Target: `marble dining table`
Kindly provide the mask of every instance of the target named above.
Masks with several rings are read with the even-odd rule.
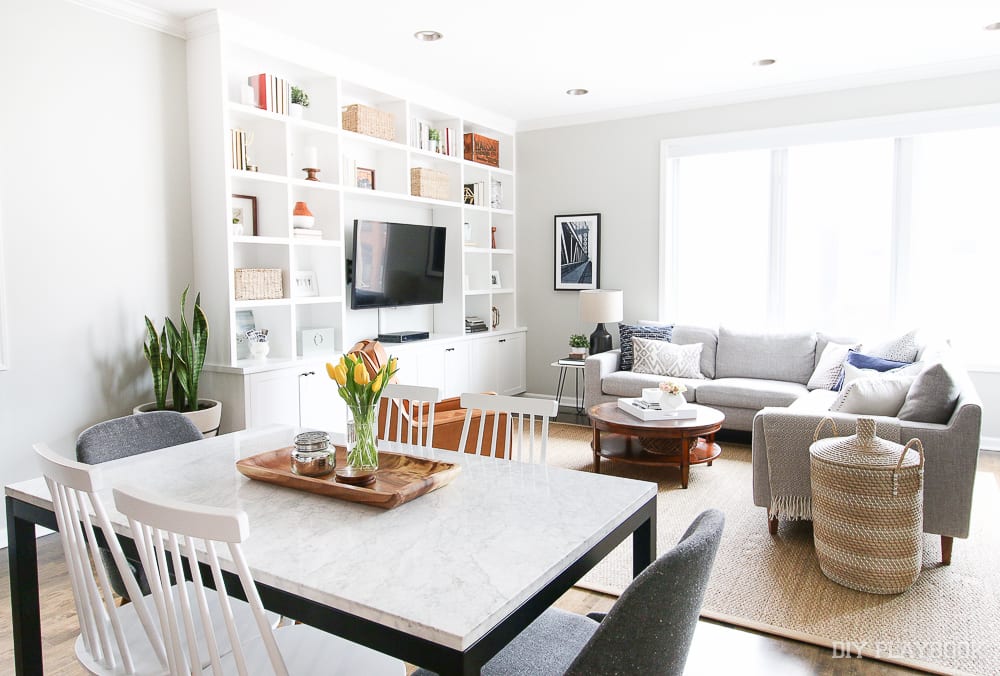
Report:
[[[101,464],[106,487],[100,496],[126,551],[134,550],[127,521],[114,507],[110,488],[126,485],[149,490],[175,500],[242,510],[249,516],[250,536],[243,548],[266,608],[442,674],[473,674],[607,554],[631,535],[634,575],[656,558],[656,484],[554,467],[443,451],[429,451],[434,459],[458,463],[462,469],[450,483],[390,511],[248,479],[236,471],[236,460],[290,445],[298,428],[274,426],[224,435]],[[50,496],[42,477],[5,486],[16,673],[43,673],[35,525],[56,529]],[[236,579],[227,575],[227,588]]]

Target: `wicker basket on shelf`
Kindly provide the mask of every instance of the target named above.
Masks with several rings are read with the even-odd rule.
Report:
[[[353,104],[342,108],[342,126],[346,130],[390,141],[395,139],[395,121],[394,114],[359,104]]]
[[[279,299],[283,297],[282,278],[282,269],[241,268],[234,269],[235,301],[246,300]]]
[[[907,590],[916,580],[921,570],[923,522],[922,518],[924,453],[920,439],[912,439],[905,446],[877,438],[874,418],[858,417],[857,434],[848,437],[817,440],[810,447],[810,464],[814,539],[817,557],[822,572],[833,581],[856,590],[880,594],[896,594]],[[827,417],[818,425],[814,439],[818,437],[825,422],[834,422]]]
[[[446,172],[420,167],[413,167],[410,171],[410,179],[411,195],[442,200],[447,200],[449,191],[449,176]]]

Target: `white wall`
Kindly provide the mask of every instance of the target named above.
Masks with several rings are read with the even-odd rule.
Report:
[[[129,413],[132,405],[152,399],[151,386],[141,348],[144,313],[161,322],[165,313],[175,313],[180,293],[191,276],[191,240],[186,109],[185,45],[182,40],[59,0],[5,0],[0,6],[0,54],[6,95],[0,109],[0,217],[8,313],[9,369],[0,373],[0,485],[38,475],[30,444],[43,440],[71,453],[77,433],[95,422]]]
[[[1000,102],[1000,70],[970,75],[850,90],[519,133],[517,139],[517,193],[519,323],[528,326],[528,392],[555,394],[557,373],[547,365],[556,357],[567,353],[567,337],[574,332],[590,333],[595,328],[578,321],[577,293],[553,290],[553,215],[601,212],[601,287],[624,289],[625,321],[656,317],[660,173],[660,140],[665,139],[884,115]],[[985,404],[983,436],[1000,440],[1000,373],[973,373]],[[703,252],[707,274],[726,274],[711,268],[711,251]],[[615,335],[616,325],[608,328]]]

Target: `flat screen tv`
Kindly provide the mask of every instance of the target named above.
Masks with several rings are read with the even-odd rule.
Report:
[[[351,286],[351,309],[364,309],[442,303],[443,299],[446,227],[363,220],[358,219],[354,224],[353,259],[353,282]]]

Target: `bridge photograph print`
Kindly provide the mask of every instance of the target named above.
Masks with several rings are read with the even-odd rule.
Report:
[[[599,288],[599,247],[600,213],[590,214],[560,215],[555,216],[554,240],[555,269],[554,290],[590,290]]]

